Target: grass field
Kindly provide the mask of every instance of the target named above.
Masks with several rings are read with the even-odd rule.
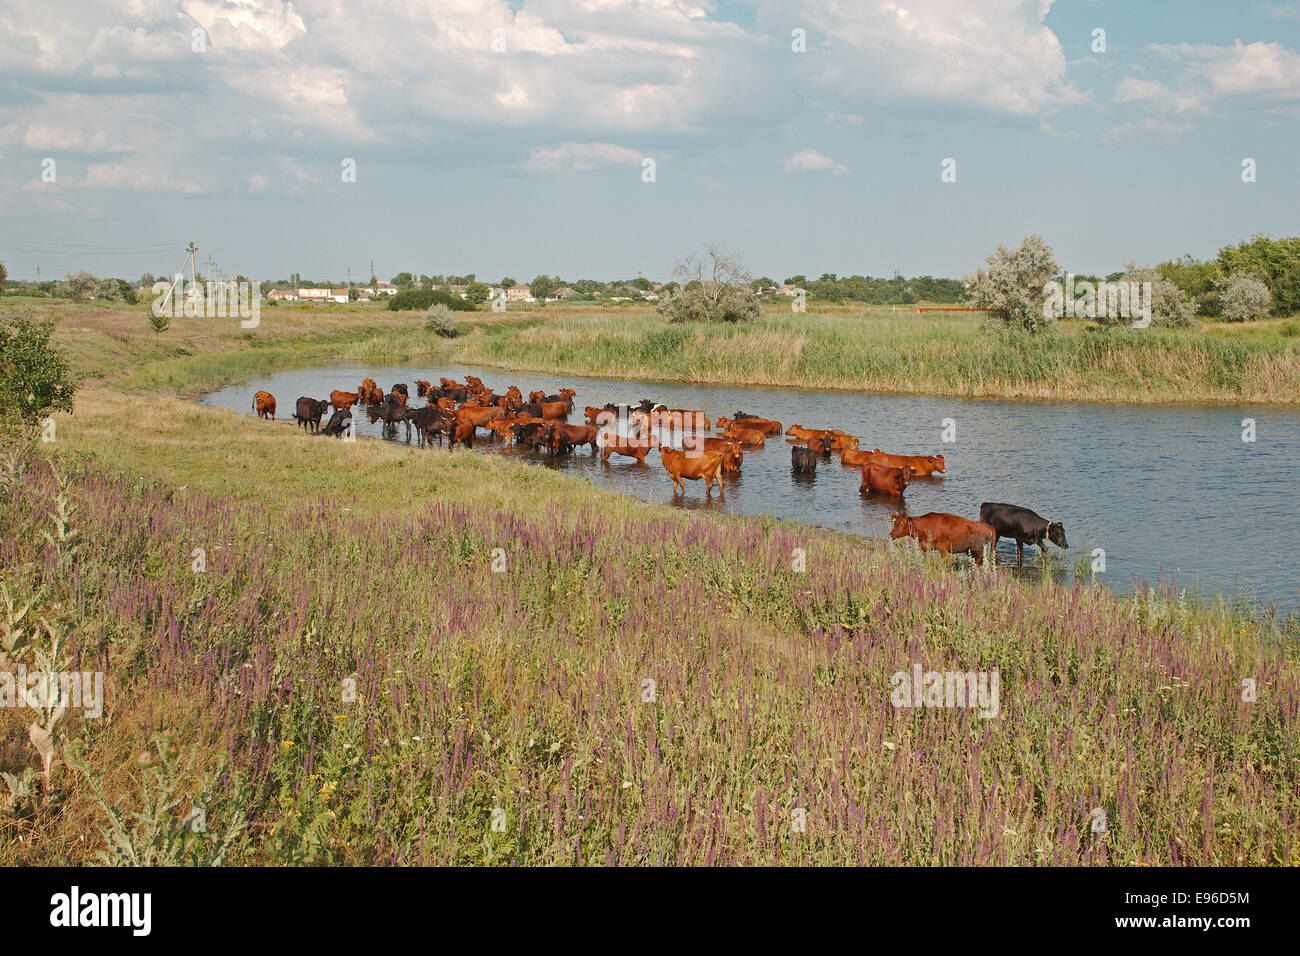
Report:
[[[104,718],[68,715],[55,728],[57,762],[46,786],[28,725],[49,715],[0,707],[0,864],[106,862],[460,864],[1294,864],[1300,860],[1300,639],[1294,622],[1251,621],[1222,606],[1032,582],[783,522],[681,512],[614,495],[560,473],[482,455],[328,440],[184,400],[199,391],[275,368],[344,357],[469,356],[588,321],[614,335],[621,317],[550,314],[477,320],[471,333],[450,343],[423,335],[417,318],[356,310],[333,316],[269,308],[252,336],[185,321],[156,338],[137,311],[70,310],[58,334],[83,376],[75,414],[56,417],[57,440],[26,460],[9,445],[0,464],[0,639],[26,645],[26,666],[104,672]],[[914,668],[999,674],[999,715],[985,720],[969,707],[895,708],[890,678]],[[656,319],[631,315],[632,327],[654,336]],[[184,825],[201,808],[203,832]]]

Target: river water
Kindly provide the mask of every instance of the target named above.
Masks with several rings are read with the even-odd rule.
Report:
[[[208,394],[202,402],[250,414],[253,394],[262,388],[276,395],[279,417],[291,418],[297,396],[326,398],[332,389],[354,390],[363,378],[372,377],[385,389],[404,381],[417,407],[415,381],[476,374],[498,393],[513,383],[524,392],[572,387],[578,392],[570,422],[581,423],[583,406],[651,399],[672,407],[703,410],[711,419],[741,411],[808,427],[841,429],[860,438],[861,446],[899,454],[945,454],[947,474],[913,482],[902,504],[859,494],[860,470],[821,460],[814,476],[793,475],[786,438],[769,438],[764,449],[746,449],[741,476],[726,485],[725,497],[706,498],[702,482],[687,482],[687,493],[677,496],[654,451],[643,466],[615,455],[606,466],[585,450],[559,457],[506,449],[480,432],[474,450],[579,474],[597,486],[676,507],[776,517],[877,538],[886,536],[899,506],[914,515],[941,510],[977,519],[981,501],[1021,504],[1065,525],[1070,551],[1052,550],[1055,575],[1067,580],[1078,567],[1091,573],[1096,549],[1104,550],[1105,570],[1095,577],[1117,590],[1163,582],[1258,605],[1300,609],[1300,579],[1291,563],[1292,548],[1300,537],[1300,411],[1291,408],[999,401],[743,386],[678,385],[514,372],[488,368],[339,365],[282,372]],[[381,425],[357,416],[358,434],[380,438]],[[1003,538],[999,556],[1014,563],[1014,544]],[[1254,422],[1254,441],[1243,441],[1244,419]],[[1026,569],[1038,561],[1036,549],[1026,548]]]

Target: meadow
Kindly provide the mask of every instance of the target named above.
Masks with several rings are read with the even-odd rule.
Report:
[[[0,459],[0,638],[12,659],[105,674],[104,718],[69,714],[56,724],[49,782],[28,734],[34,711],[0,707],[0,863],[480,864],[821,864],[1294,865],[1300,858],[1300,637],[1295,622],[1245,617],[1223,604],[1025,580],[838,534],[774,521],[682,512],[603,492],[563,474],[481,455],[317,438],[185,399],[242,375],[337,357],[469,356],[556,322],[555,316],[477,320],[468,336],[448,342],[422,335],[417,318],[356,310],[334,316],[268,309],[252,334],[187,320],[155,337],[137,311],[84,309],[65,314],[58,337],[84,375],[75,414],[56,416],[57,441],[6,447]],[[892,675],[923,669],[999,673],[999,716],[986,719],[970,708],[893,706]]]

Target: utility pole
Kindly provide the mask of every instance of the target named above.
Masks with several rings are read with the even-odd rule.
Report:
[[[192,241],[187,245],[187,258],[181,269],[176,275],[170,288],[160,307],[165,309],[175,291],[178,284],[183,278],[185,268],[188,264],[191,269],[191,282],[194,283],[194,258],[198,249]]]

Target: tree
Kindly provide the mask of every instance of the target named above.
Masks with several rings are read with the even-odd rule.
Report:
[[[749,284],[754,291],[761,292],[770,289],[775,289],[778,285],[770,278],[765,276],[754,280]]]
[[[693,321],[716,322],[736,322],[752,320],[760,314],[759,300],[750,286],[752,279],[741,261],[717,245],[709,245],[703,258],[690,257],[678,264],[673,273],[685,281],[685,287],[661,298],[656,310],[673,322]]]
[[[1255,320],[1266,314],[1272,305],[1273,297],[1265,283],[1256,277],[1239,273],[1231,276],[1227,281],[1221,296],[1222,320],[1228,322],[1237,322]]]
[[[975,307],[984,310],[993,322],[1000,322],[1004,327],[1038,331],[1045,329],[1052,320],[1045,314],[1045,285],[1059,275],[1061,270],[1050,247],[1037,234],[1026,237],[1014,250],[1002,244],[986,259],[986,268],[966,277],[964,281]]]
[[[168,329],[171,323],[171,316],[165,311],[154,312],[150,311],[148,318],[149,323],[157,336]]]
[[[501,280],[500,285],[503,288],[508,288],[517,284],[517,280],[513,277],[506,276]]]
[[[540,274],[529,284],[530,295],[539,302],[544,304],[547,298],[558,286],[556,280],[545,274]]]
[[[1280,314],[1289,314],[1300,309],[1300,238],[1294,237],[1275,240],[1259,233],[1249,243],[1243,242],[1234,247],[1223,247],[1217,259],[1221,276],[1241,274],[1254,275],[1262,280],[1272,295],[1276,311]]]
[[[4,264],[0,261],[0,287],[3,287],[3,283],[7,280],[7,272]]]
[[[151,290],[157,280],[153,274],[149,272],[142,273],[140,280],[139,285],[147,290]]]
[[[66,297],[76,302],[84,301],[92,297],[99,287],[100,281],[93,275],[84,271],[67,274],[61,290]]]
[[[801,274],[786,278],[784,284],[799,287],[806,285],[808,280],[805,275]]]
[[[402,272],[393,277],[392,282],[399,289],[406,289],[411,287],[413,283],[413,275],[409,272]]]
[[[475,281],[469,283],[466,290],[466,297],[468,301],[477,306],[485,302],[489,297],[492,289],[485,283]]]
[[[0,324],[0,418],[30,426],[47,416],[52,409],[71,413],[76,388],[69,363],[64,353],[49,342],[55,327],[53,320],[35,324],[22,316],[7,324]]]

